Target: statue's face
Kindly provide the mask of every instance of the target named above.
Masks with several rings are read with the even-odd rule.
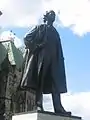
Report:
[[[49,17],[54,18],[55,18],[55,14],[54,11],[51,11],[48,13]]]
[[[53,11],[46,12],[46,15],[44,15],[44,19],[43,17],[44,21],[50,22],[48,23],[52,22],[53,23],[55,19],[55,12],[54,11]]]
[[[48,21],[54,22],[55,18],[55,12],[53,11],[51,11],[47,13]]]

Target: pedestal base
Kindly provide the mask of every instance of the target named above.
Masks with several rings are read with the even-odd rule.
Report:
[[[54,113],[50,112],[43,112],[37,111],[34,111],[30,112],[17,114],[12,116],[12,120],[81,120],[81,117],[73,116],[72,116],[58,115]]]

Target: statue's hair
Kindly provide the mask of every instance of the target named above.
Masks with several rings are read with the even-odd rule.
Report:
[[[46,13],[44,16],[44,23],[48,21],[52,22],[52,24],[55,20],[55,16],[56,16],[54,11],[52,10],[48,12],[47,10]]]

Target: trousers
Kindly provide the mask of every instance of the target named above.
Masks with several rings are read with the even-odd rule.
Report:
[[[53,85],[52,90],[52,94],[51,92],[52,97],[53,105],[55,113],[59,112],[60,111],[61,111],[62,104],[61,103],[61,97],[59,92],[58,94],[58,92]],[[41,107],[39,108],[43,109],[43,93],[42,92],[38,90],[37,92],[36,90],[36,103],[37,107]]]

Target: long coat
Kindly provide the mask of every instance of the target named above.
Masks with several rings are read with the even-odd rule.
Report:
[[[25,59],[23,69],[22,78],[20,83],[20,87],[23,89],[27,90],[31,88],[32,89],[37,90],[38,88],[42,90],[44,94],[52,93],[52,85],[54,86],[58,93],[63,93],[67,92],[66,81],[65,71],[64,60],[63,53],[62,49],[61,42],[59,35],[55,28],[52,26],[45,25],[41,25],[39,26],[37,28],[37,26],[28,34],[26,36],[24,39],[24,40],[26,47],[27,50],[26,51]]]

